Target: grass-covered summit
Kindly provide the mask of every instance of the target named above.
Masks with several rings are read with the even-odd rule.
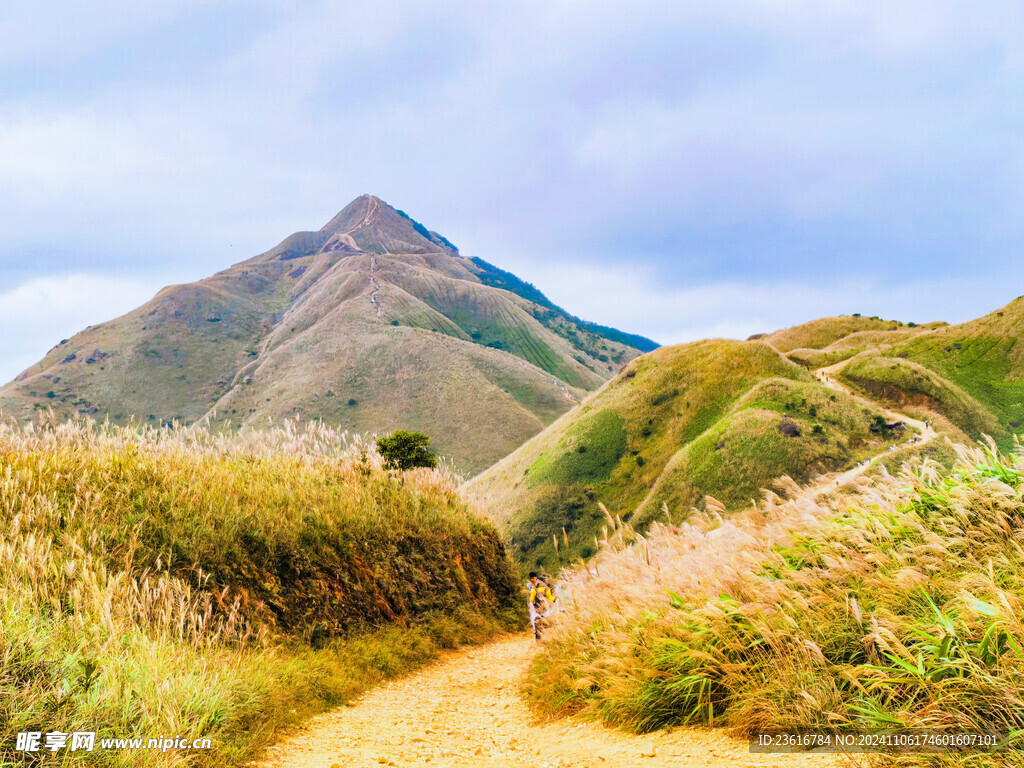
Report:
[[[245,761],[278,730],[328,706],[340,704],[371,683],[434,657],[439,650],[515,625],[519,600],[517,574],[494,527],[465,505],[446,470],[387,471],[374,449],[325,426],[289,427],[228,438],[202,430],[132,429],[68,423],[55,427],[0,428],[0,760],[24,757],[12,753],[17,732],[97,730],[100,736],[175,736],[212,739],[214,751],[149,755],[146,765],[234,765]],[[98,751],[88,758],[94,765],[137,765],[138,753]]]
[[[87,329],[57,344],[45,357],[0,390],[0,410],[23,421],[48,408],[63,417],[89,416],[124,424],[132,418],[157,425],[172,421],[256,427],[287,418],[318,419],[345,429],[380,434],[400,429],[428,433],[439,452],[467,471],[477,471],[500,459],[602,384],[635,355],[657,346],[648,340],[579,320],[552,304],[539,290],[482,260],[462,257],[452,243],[373,195],[356,198],[320,230],[293,234],[274,248],[198,282],[164,288],[150,302],[115,320]]]

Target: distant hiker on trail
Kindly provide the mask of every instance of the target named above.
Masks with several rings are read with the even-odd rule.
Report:
[[[547,582],[541,579],[536,572],[529,572],[529,594],[528,603],[531,625],[534,631],[535,639],[540,640],[541,636],[541,630],[546,627],[549,623],[546,619],[554,612],[557,599]]]
[[[530,594],[529,601],[531,605],[539,605],[539,607],[544,607],[544,601],[554,605],[557,598],[553,593],[546,577],[539,576],[536,572],[530,572],[529,577]]]

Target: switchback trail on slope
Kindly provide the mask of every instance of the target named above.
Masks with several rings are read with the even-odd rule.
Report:
[[[887,418],[901,421],[918,432],[918,445],[925,445],[938,435],[932,427],[919,420],[887,408],[854,392],[846,386],[832,378],[848,361],[841,361],[840,363],[813,371],[813,375],[823,384],[833,390],[844,393],[866,407],[879,410]],[[829,478],[819,483],[820,493],[833,485],[842,486],[864,473],[877,462],[886,456],[888,452],[883,452],[864,461],[861,465]]]
[[[637,736],[572,717],[539,724],[520,695],[519,686],[537,646],[531,635],[517,635],[451,654],[414,674],[378,686],[350,705],[311,719],[301,730],[268,749],[260,768],[378,768],[385,766],[424,768],[637,768],[704,768],[708,766],[731,768],[830,768],[851,764],[835,754],[750,754],[747,742],[710,729],[688,728]]]

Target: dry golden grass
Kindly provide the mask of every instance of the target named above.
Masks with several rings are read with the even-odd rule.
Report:
[[[817,497],[790,486],[788,502],[770,493],[756,511],[722,520],[715,508],[681,526],[656,525],[642,538],[610,516],[603,552],[592,562],[562,574],[574,605],[548,639],[533,668],[527,692],[536,705],[548,713],[579,711],[639,731],[688,722],[728,726],[738,733],[802,728],[841,731],[923,727],[946,732],[981,731],[998,733],[1009,740],[1009,752],[970,758],[902,758],[906,764],[1016,764],[1023,756],[1020,733],[1024,732],[1024,573],[1024,473],[1018,459],[999,455],[993,448],[957,448],[959,463],[951,473],[914,458],[901,476],[864,479],[856,492]]]
[[[495,531],[459,499],[448,467],[399,474],[385,470],[372,445],[319,424],[295,425],[230,437],[199,429],[133,429],[77,423],[51,423],[22,428],[0,425],[0,761],[21,759],[13,750],[16,732],[97,730],[101,736],[212,738],[214,751],[146,755],[146,765],[231,765],[244,760],[281,729],[325,707],[341,703],[374,682],[435,657],[439,649],[486,637],[516,619],[517,576]],[[140,765],[138,753],[96,751],[87,760],[102,765]]]

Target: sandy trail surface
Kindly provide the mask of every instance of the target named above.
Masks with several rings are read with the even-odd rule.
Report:
[[[311,719],[304,728],[268,749],[260,768],[378,768],[382,766],[478,766],[482,768],[664,768],[793,766],[810,768],[849,765],[836,755],[802,753],[782,755],[749,753],[747,742],[714,730],[687,728],[639,737],[573,718],[539,723],[519,695],[519,686],[536,646],[532,636],[519,635],[452,654],[415,674],[378,686],[350,705]]]

